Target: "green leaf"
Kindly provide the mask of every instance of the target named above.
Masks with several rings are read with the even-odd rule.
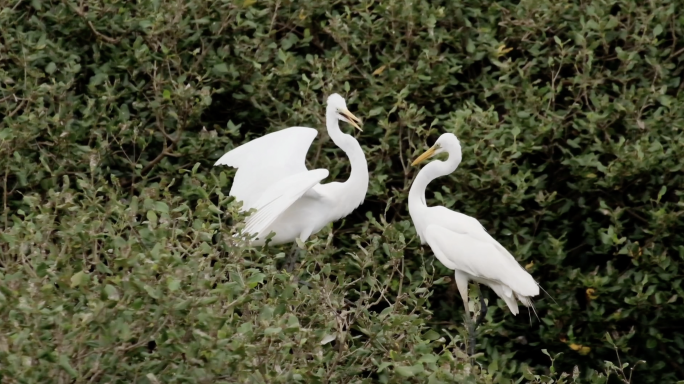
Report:
[[[471,54],[474,53],[476,48],[474,43],[472,39],[468,39],[466,46],[466,51]]]
[[[411,377],[415,376],[416,373],[420,373],[423,369],[421,365],[419,370],[416,366],[399,366],[395,365],[394,370],[395,372],[404,377]]]
[[[179,279],[172,277],[171,277],[167,279],[167,286],[169,290],[169,291],[173,292],[177,291],[180,287],[180,283],[181,283]]]
[[[253,288],[257,286],[259,284],[263,283],[264,277],[265,279],[265,274],[261,273],[256,273],[252,275],[251,275],[247,281],[246,284],[249,288]]]
[[[441,337],[440,334],[435,331],[431,329],[423,335],[423,339],[432,341],[435,340],[439,339]]]
[[[654,37],[656,37],[660,35],[663,31],[663,26],[660,24],[659,24],[654,27],[653,32]]]
[[[146,215],[148,220],[153,223],[156,223],[158,219],[158,218],[155,212],[151,210],[149,210]]]
[[[657,202],[660,202],[661,198],[664,196],[667,191],[667,186],[663,185],[660,189],[660,190],[657,197]]]
[[[298,319],[295,315],[291,314],[288,316],[287,327],[289,329],[298,329],[300,328],[300,324]]]
[[[155,299],[159,299],[161,297],[157,289],[148,285],[144,285],[144,288],[145,290],[151,297]]]
[[[71,288],[75,288],[86,283],[87,282],[89,277],[84,271],[80,271],[73,275],[70,280],[71,282]]]
[[[198,303],[201,306],[207,306],[213,304],[219,300],[219,297],[215,296],[211,296],[207,297],[204,297],[199,300]]]
[[[56,64],[53,62],[51,62],[46,66],[45,71],[45,72],[49,74],[53,74],[56,70]]]
[[[380,373],[386,368],[393,364],[394,363],[388,362],[382,362],[378,367],[377,372]]]
[[[438,356],[434,354],[424,354],[426,355],[422,355],[420,359],[419,358],[418,363],[423,363],[432,364],[437,363],[438,359],[439,361],[439,356]]]
[[[155,206],[156,210],[162,213],[169,213],[169,208],[168,204],[162,201],[157,201],[156,203],[155,201]]]
[[[213,71],[215,75],[224,75],[228,73],[229,71],[228,66],[224,63],[220,63],[213,66],[212,71]]]
[[[72,367],[69,361],[69,358],[64,354],[60,354],[58,358],[58,365],[68,373],[72,378],[76,378],[79,376],[77,371]]]
[[[98,73],[93,76],[90,79],[89,85],[92,86],[97,86],[101,84],[107,79],[107,75],[103,73]]]
[[[616,17],[612,16],[610,16],[604,27],[607,30],[612,30],[616,28],[618,24],[618,20]]]
[[[332,333],[334,334],[328,334],[321,340],[320,344],[323,345],[327,344],[331,342],[336,339],[337,336],[336,333]]]
[[[118,301],[120,297],[118,291],[114,286],[110,284],[106,284],[104,288],[104,291],[106,295],[109,300]]]

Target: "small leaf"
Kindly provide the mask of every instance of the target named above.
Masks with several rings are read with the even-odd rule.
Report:
[[[386,69],[386,65],[383,65],[381,66],[372,72],[372,75],[376,75],[376,76],[381,74]]]
[[[476,48],[474,43],[472,39],[468,39],[468,41],[466,45],[466,51],[469,53],[474,53]]]
[[[80,271],[73,275],[70,280],[71,280],[71,288],[74,288],[79,286],[87,280],[87,276],[84,271]]]
[[[269,327],[264,330],[264,335],[268,336],[273,335],[279,334],[282,330],[282,328],[278,327]]]
[[[66,355],[62,354],[60,354],[58,359],[58,363],[61,368],[65,370],[68,374],[74,378],[78,377],[78,373],[70,364],[69,359]]]
[[[172,277],[167,280],[167,286],[169,290],[169,291],[173,292],[179,289],[180,285],[180,280]]]
[[[660,35],[663,31],[663,26],[659,24],[655,26],[653,32],[654,37],[656,37]]]
[[[381,114],[384,110],[382,106],[371,109],[368,113],[367,116],[370,117]]]
[[[152,373],[148,373],[147,375],[146,373],[146,377],[150,382],[150,383],[154,384],[158,384],[160,383],[156,376]]]
[[[225,63],[214,64],[212,71],[217,75],[223,75],[228,73],[230,71]]]
[[[155,212],[151,210],[150,209],[147,213],[147,219],[151,222],[156,223],[156,222],[158,218]]]
[[[265,274],[261,273],[255,273],[248,279],[246,283],[249,288],[253,288],[257,286],[258,284],[263,283],[264,277],[265,279]]]
[[[294,315],[290,314],[288,318],[287,324],[287,328],[290,329],[296,329],[300,328],[300,324],[297,317]]]
[[[604,27],[607,30],[612,30],[618,25],[618,21],[616,17],[612,16],[610,16]]]
[[[660,190],[657,197],[657,201],[660,202],[661,198],[663,197],[667,190],[667,186],[663,185]]]
[[[112,285],[108,284],[104,286],[104,291],[106,295],[109,300],[118,301],[119,299],[119,295],[118,290]]]
[[[155,209],[160,212],[163,213],[169,213],[169,207],[165,202],[161,201],[157,201],[156,203],[155,201]]]
[[[425,363],[432,364],[436,363],[439,359],[439,357],[437,355],[433,354],[424,354],[418,361],[418,363]]]
[[[400,375],[404,377],[412,377],[414,376],[413,367],[407,366],[395,366],[394,371]]]
[[[211,296],[209,297],[205,297],[199,300],[198,303],[201,306],[205,306],[210,305],[218,301],[219,299],[219,297],[215,296]]]
[[[166,88],[163,92],[163,98],[169,100],[171,99],[171,92],[167,89]]]
[[[423,335],[423,337],[425,340],[429,340],[431,341],[439,339],[441,336],[435,331],[431,329]]]
[[[148,285],[145,285],[144,288],[149,295],[153,298],[155,299],[159,299],[160,297],[160,296],[157,290],[154,288]]]
[[[51,74],[55,72],[57,67],[56,68],[56,64],[53,62],[51,62],[46,66],[45,71],[46,73]]]
[[[324,337],[321,341],[320,344],[323,345],[327,344],[331,342],[336,339],[336,333],[332,333],[334,334],[329,334]]]

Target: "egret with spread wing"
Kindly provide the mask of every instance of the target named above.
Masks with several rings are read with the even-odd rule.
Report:
[[[238,168],[229,195],[243,202],[241,212],[254,208],[256,212],[247,217],[243,233],[249,236],[256,235],[250,242],[254,245],[264,245],[267,237],[273,232],[270,244],[275,245],[292,242],[298,239],[305,241],[329,223],[349,214],[363,202],[368,188],[369,179],[367,162],[361,146],[356,139],[340,130],[339,121],[344,121],[361,130],[358,124],[360,120],[347,109],[345,99],[338,94],[332,94],[327,98],[326,119],[327,131],[332,141],[346,153],[351,162],[351,175],[346,182],[319,183],[329,175],[328,169],[308,170],[305,165],[305,157],[312,142],[318,133],[316,129],[304,127],[292,127],[271,133],[242,145],[223,155],[214,165],[226,165]]]
[[[420,171],[412,185],[409,194],[409,212],[422,244],[428,243],[438,260],[448,268],[454,270],[455,281],[464,303],[470,338],[470,355],[474,352],[475,328],[482,320],[487,309],[480,291],[479,294],[482,307],[479,318],[474,326],[470,318],[468,302],[468,286],[469,280],[489,286],[507,305],[515,316],[518,312],[518,300],[526,307],[532,307],[531,297],[539,295],[539,286],[532,277],[503,246],[490,236],[478,220],[467,215],[450,210],[443,206],[428,207],[425,198],[425,190],[430,181],[438,177],[447,175],[455,171],[462,159],[461,146],[456,136],[448,132],[441,135],[433,146],[415,160],[411,165],[416,165],[433,156],[445,152],[449,154],[446,161],[436,160],[428,164]]]

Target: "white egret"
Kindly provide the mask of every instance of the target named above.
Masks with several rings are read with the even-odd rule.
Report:
[[[269,234],[275,232],[269,243],[275,245],[296,241],[297,238],[303,242],[328,224],[349,214],[363,202],[368,188],[369,179],[367,162],[361,146],[353,136],[344,133],[340,130],[339,121],[344,121],[361,130],[358,124],[360,120],[347,109],[345,99],[337,93],[327,97],[326,120],[327,132],[334,143],[346,153],[351,163],[351,175],[346,182],[319,183],[329,175],[328,169],[308,170],[305,165],[306,154],[318,130],[306,127],[292,127],[271,133],[242,145],[223,155],[214,165],[226,165],[238,168],[229,195],[243,202],[241,211],[247,211],[253,208],[257,211],[247,217],[243,234],[257,236],[249,242],[254,245],[264,245]],[[292,269],[294,260],[291,260],[287,270]],[[297,249],[294,243],[293,252]]]
[[[446,161],[436,160],[428,164],[420,171],[412,185],[409,194],[409,212],[422,244],[428,243],[434,254],[441,263],[454,271],[454,278],[465,307],[467,323],[471,337],[470,354],[474,353],[474,329],[483,319],[487,309],[480,290],[479,295],[482,308],[475,325],[472,324],[468,303],[468,284],[470,280],[487,285],[505,302],[514,315],[518,314],[518,299],[525,307],[532,307],[532,302],[530,298],[539,294],[539,287],[533,278],[504,247],[491,237],[477,219],[451,210],[443,206],[428,207],[425,198],[425,190],[430,181],[438,177],[447,175],[455,171],[462,159],[460,142],[454,134],[444,133],[438,139],[433,146],[415,160],[411,165],[416,165],[433,156],[445,152],[449,154]]]

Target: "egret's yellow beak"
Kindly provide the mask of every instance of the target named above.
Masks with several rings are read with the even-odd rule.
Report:
[[[436,150],[438,149],[438,148],[437,144],[426,151],[421,155],[413,161],[411,165],[414,166],[431,157],[435,155]]]
[[[359,130],[363,131],[359,125],[357,123],[362,121],[349,111],[350,110],[344,109],[346,110],[339,110],[339,112],[347,118],[349,123]]]

